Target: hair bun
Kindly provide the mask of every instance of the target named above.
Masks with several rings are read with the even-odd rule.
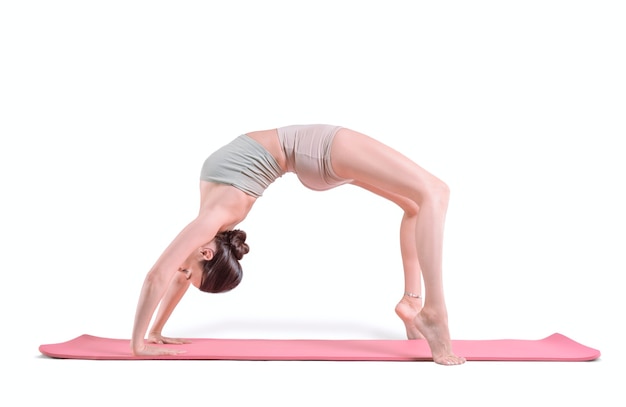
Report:
[[[241,260],[245,254],[249,253],[249,245],[245,241],[247,236],[245,232],[241,230],[237,229],[236,230],[228,231],[224,234],[226,234],[226,240],[232,252],[238,260]]]

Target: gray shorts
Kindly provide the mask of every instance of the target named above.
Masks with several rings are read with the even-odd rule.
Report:
[[[320,191],[327,190],[352,181],[338,177],[333,171],[331,163],[331,149],[333,138],[341,127],[337,126],[315,124],[317,125],[298,125],[282,127],[277,129],[280,143],[286,156],[288,171],[295,173],[303,185],[313,190]]]
[[[233,186],[248,194],[257,198],[261,196],[266,188],[279,177],[283,175],[283,171],[272,155],[259,143],[246,135],[241,135],[228,144],[217,150],[206,159],[202,167],[200,180],[225,184]]]

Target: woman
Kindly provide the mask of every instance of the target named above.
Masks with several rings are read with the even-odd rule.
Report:
[[[247,215],[255,202],[272,182],[287,172],[294,172],[304,185],[314,190],[324,190],[348,183],[361,187],[396,203],[404,210],[400,231],[400,240],[405,282],[404,293],[395,311],[405,324],[408,339],[426,338],[435,362],[447,365],[463,364],[466,360],[452,353],[442,278],[442,249],[444,224],[449,196],[448,186],[400,153],[368,136],[346,128],[327,125],[299,125],[248,133],[238,137],[209,156],[202,167],[200,184],[201,202],[198,216],[184,228],[166,249],[146,276],[141,292],[135,318],[131,347],[135,355],[177,354],[177,350],[157,347],[149,343],[183,343],[179,340],[166,338],[161,335],[162,328],[190,284],[204,291],[221,292],[234,288],[242,278],[238,261],[248,250],[245,233],[234,229]],[[159,312],[147,340],[145,338],[150,321],[160,302]],[[427,296],[422,308],[421,280],[422,273]]]

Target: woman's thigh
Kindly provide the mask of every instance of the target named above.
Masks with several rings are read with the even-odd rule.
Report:
[[[353,130],[342,128],[334,137],[331,153],[331,161],[335,173],[342,178],[351,179],[362,184],[370,185],[376,188],[406,197],[418,203],[431,188],[445,184],[440,180],[403,154],[379,141]]]

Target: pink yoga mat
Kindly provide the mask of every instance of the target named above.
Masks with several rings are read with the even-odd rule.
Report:
[[[66,342],[40,345],[39,349],[42,354],[54,358],[102,360],[137,360],[142,359],[165,360],[286,360],[363,361],[425,361],[432,360],[426,340],[319,340],[225,339],[189,338],[193,343],[180,345],[161,345],[167,347],[174,347],[186,352],[175,356],[136,357],[131,354],[128,339],[115,339],[84,335]],[[453,340],[453,351],[468,360],[479,361],[590,361],[599,358],[600,352],[576,342],[563,335],[556,333],[548,337],[538,340],[505,339],[491,340]]]

